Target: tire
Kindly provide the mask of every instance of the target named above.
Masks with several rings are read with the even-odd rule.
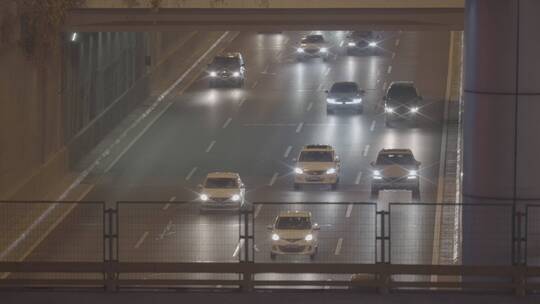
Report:
[[[377,197],[379,193],[379,188],[375,186],[372,186],[371,189],[371,193],[372,197]]]
[[[314,251],[310,256],[310,259],[313,260],[314,260],[318,252],[318,247],[316,247]]]
[[[358,115],[359,114],[363,114],[364,110],[364,107],[362,106],[358,109],[357,110]]]
[[[277,256],[275,255],[277,254],[271,253],[270,252],[270,256],[271,260],[275,260]]]
[[[215,86],[215,81],[211,81],[213,80],[209,81],[209,88],[214,88]]]
[[[329,58],[328,57],[324,57],[322,58],[323,62],[328,62],[329,60]]]
[[[385,126],[391,128],[392,126],[391,121],[387,119],[385,121]]]
[[[294,190],[300,190],[300,184],[296,183],[294,183]]]
[[[327,107],[327,114],[334,114],[335,111],[332,109]]]
[[[420,190],[418,185],[417,187],[412,190],[412,194],[413,198],[418,199],[420,198]]]
[[[335,183],[331,185],[331,189],[335,191],[336,189],[337,191],[338,186],[338,182]]]

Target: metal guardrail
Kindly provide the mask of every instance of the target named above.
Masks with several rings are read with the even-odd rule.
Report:
[[[185,288],[193,287],[251,289],[288,287],[373,288],[383,292],[396,289],[408,289],[431,290],[435,288],[459,290],[503,290],[523,294],[540,290],[540,251],[538,245],[540,238],[540,205],[529,205],[524,212],[518,212],[511,206],[496,205],[491,212],[499,215],[493,225],[510,227],[497,227],[496,231],[505,231],[504,235],[489,233],[486,245],[503,246],[504,251],[513,253],[503,264],[483,263],[463,265],[429,265],[421,260],[387,259],[392,251],[401,250],[397,241],[413,242],[393,233],[411,231],[415,232],[431,227],[431,222],[407,221],[410,212],[418,212],[419,208],[435,209],[437,204],[416,203],[412,204],[391,203],[388,211],[380,212],[373,203],[253,203],[246,211],[230,213],[228,227],[219,221],[222,216],[204,215],[193,217],[195,204],[182,202],[121,202],[115,208],[103,210],[103,203],[79,203],[71,211],[58,214],[76,226],[70,228],[51,218],[52,228],[43,227],[33,232],[39,241],[34,248],[44,248],[46,254],[33,253],[26,258],[0,259],[0,287],[10,288],[25,287],[83,287],[110,290],[139,287]],[[288,210],[292,207],[310,211],[329,228],[322,228],[321,233],[327,233],[328,243],[336,243],[332,237],[337,235],[343,238],[343,244],[351,245],[353,249],[340,246],[341,254],[336,249],[314,261],[280,259],[270,260],[260,241],[272,219],[281,210]],[[83,255],[85,240],[72,237],[67,256],[57,255],[62,245],[59,234],[84,228],[84,233],[92,235],[90,254]],[[218,242],[208,249],[187,248],[183,241],[199,245],[205,243],[196,237],[197,233]],[[218,254],[223,249],[227,258],[193,262],[189,257],[201,254]],[[465,204],[460,206],[462,211],[473,210],[471,217],[490,206]],[[179,218],[164,226],[163,219],[166,209]],[[144,247],[158,255],[146,257],[135,250]],[[432,276],[461,278],[461,280],[432,280]],[[192,221],[202,221],[206,228],[191,227]],[[231,243],[238,246],[231,258],[229,251]],[[82,216],[83,221],[78,221],[74,215]],[[479,227],[479,233],[490,227]],[[165,237],[171,237],[164,243],[159,244]],[[355,238],[362,238],[361,243],[355,243]],[[516,229],[523,220],[523,229]],[[364,229],[365,235],[355,234]],[[358,249],[359,244],[370,247]],[[184,255],[173,255],[182,250]],[[20,207],[21,202],[10,205]],[[494,251],[500,247],[489,247]]]

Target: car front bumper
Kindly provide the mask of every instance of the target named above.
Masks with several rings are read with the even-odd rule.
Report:
[[[327,103],[327,109],[332,110],[359,110],[363,108],[363,104],[361,103]]]
[[[338,178],[338,174],[322,174],[318,175],[300,174],[296,174],[294,180],[295,183],[300,184],[333,184],[337,183]]]
[[[271,248],[271,253],[278,255],[311,255],[316,252],[317,244],[316,242],[307,242],[307,241],[300,244],[289,243],[283,242],[273,242]]]
[[[209,211],[213,210],[218,211],[228,211],[226,210],[235,211],[240,210],[243,205],[243,203],[241,200],[236,202],[229,200],[222,201],[209,199],[209,200],[201,202],[200,207],[201,210]]]
[[[386,179],[372,179],[372,187],[374,187],[380,189],[415,189],[419,187],[419,180],[417,176],[415,179],[409,179],[406,177],[394,180]]]

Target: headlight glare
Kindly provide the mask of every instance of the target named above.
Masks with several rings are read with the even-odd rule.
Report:
[[[413,107],[410,109],[411,113],[417,113],[419,109],[418,107]]]
[[[327,103],[333,104],[336,103],[336,99],[332,98],[328,98],[326,99]]]
[[[304,49],[302,48],[297,48],[297,53],[303,53],[304,51]]]
[[[240,196],[237,194],[235,194],[230,198],[234,201],[239,201],[240,200]]]
[[[328,52],[328,49],[325,47],[321,48],[320,51],[324,53]]]
[[[311,234],[309,234],[305,236],[305,240],[308,241],[312,241],[313,239],[313,235]]]
[[[239,77],[240,76],[240,72],[234,72],[233,75],[233,77]]]
[[[212,71],[208,74],[210,74],[210,77],[216,77],[217,76],[217,72],[213,71]]]
[[[204,194],[202,194],[201,193],[200,198],[202,201],[207,201],[209,199],[208,195]]]
[[[375,47],[379,44],[376,42],[369,42],[368,46],[371,47]]]
[[[326,172],[326,174],[334,174],[336,173],[336,169],[334,168],[329,168]]]
[[[278,234],[275,233],[271,235],[273,236],[271,237],[273,241],[278,241],[280,238]]]
[[[303,169],[297,167],[297,168],[294,169],[294,172],[297,174],[302,174],[303,173]]]
[[[350,42],[349,41],[348,46],[351,47],[355,46],[355,43],[354,42]]]
[[[354,98],[352,103],[357,104],[361,103],[362,102],[362,98]]]
[[[385,107],[385,112],[388,113],[394,113],[394,109],[390,107]]]

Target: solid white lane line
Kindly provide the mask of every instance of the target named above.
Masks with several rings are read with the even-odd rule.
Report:
[[[370,127],[370,131],[373,132],[375,130],[376,122],[377,121],[373,120]]]
[[[256,87],[258,83],[257,79],[253,84],[252,87],[252,89]]]
[[[392,66],[390,65],[387,70],[387,74],[390,74],[392,71]]]
[[[288,146],[284,154],[284,158],[287,158],[289,155],[292,149],[292,146]]]
[[[188,174],[185,179],[186,181],[190,180],[193,175],[198,169],[197,167],[194,167]]]
[[[398,45],[399,47],[400,41],[399,37],[398,40],[397,38],[395,44],[396,48]]]
[[[254,213],[254,218],[258,218],[257,217],[261,210],[263,206],[262,204],[259,204],[256,209]]]
[[[269,186],[273,186],[273,185],[277,179],[278,175],[277,171],[272,177],[269,183]]]
[[[360,171],[357,175],[356,179],[355,180],[355,184],[359,184],[362,176],[362,171]]]
[[[310,102],[308,105],[307,109],[305,110],[308,112],[312,109],[313,105],[313,102]]]
[[[341,251],[343,240],[343,238],[339,238],[336,246],[334,254],[337,255],[339,255]]]
[[[223,129],[227,128],[227,126],[231,123],[232,119],[233,118],[228,118],[225,123],[224,123],[222,127]]]
[[[239,253],[244,244],[244,239],[241,239],[237,245],[233,253],[232,257],[236,257]]]
[[[215,144],[216,142],[215,140],[211,142],[205,151],[207,153],[209,153]]]
[[[238,105],[238,107],[241,107],[244,103],[246,101],[246,97],[242,97],[239,102]]]
[[[300,133],[300,131],[301,131],[304,124],[303,122],[299,124],[296,129],[296,133]]]
[[[352,212],[354,204],[353,206],[353,204],[349,204],[347,208],[345,217],[348,218],[349,218]]]
[[[366,145],[363,152],[363,156],[366,157],[369,151],[370,147],[369,143],[368,145]]]
[[[137,242],[134,247],[136,249],[138,249],[147,237],[149,233],[147,230],[146,232],[144,232]]]

